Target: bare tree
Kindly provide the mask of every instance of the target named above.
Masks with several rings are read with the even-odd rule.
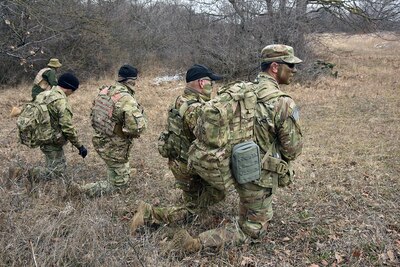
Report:
[[[0,67],[0,84],[16,82],[27,78],[32,79],[33,73],[51,57],[59,57],[64,63],[64,68],[74,70],[83,77],[91,77],[113,69],[121,63],[130,62],[140,67],[144,67],[155,64],[168,67],[174,70],[183,69],[195,62],[206,64],[230,78],[243,78],[258,66],[258,54],[262,47],[271,43],[284,43],[293,46],[300,57],[312,58],[312,52],[309,45],[311,33],[317,31],[346,31],[369,32],[386,30],[399,31],[400,0],[223,0],[59,0],[0,0],[0,59],[2,63]]]

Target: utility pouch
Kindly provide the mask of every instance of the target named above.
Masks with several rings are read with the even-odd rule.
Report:
[[[231,162],[231,166],[232,174],[238,183],[242,184],[254,181],[260,179],[261,171],[260,149],[258,145],[252,141],[248,141],[246,142],[240,143],[234,146],[232,150]]]

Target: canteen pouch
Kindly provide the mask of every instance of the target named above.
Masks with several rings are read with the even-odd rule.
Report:
[[[261,171],[260,149],[258,145],[252,141],[248,141],[246,142],[240,143],[234,146],[232,150],[231,162],[231,166],[232,174],[238,183],[242,184],[254,181],[260,179]]]

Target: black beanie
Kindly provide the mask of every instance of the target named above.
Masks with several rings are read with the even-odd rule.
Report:
[[[65,73],[61,75],[58,80],[58,86],[59,86],[66,89],[70,89],[74,91],[79,88],[79,81],[75,75],[71,73]]]
[[[119,81],[124,81],[128,79],[133,79],[134,81],[137,77],[138,71],[135,67],[125,64],[127,65],[123,65],[119,70],[118,75],[120,77]]]

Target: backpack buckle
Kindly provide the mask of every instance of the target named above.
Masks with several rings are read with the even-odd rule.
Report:
[[[289,170],[288,165],[285,163],[284,162],[280,162],[280,163],[276,165],[276,173],[281,174],[286,174]]]

